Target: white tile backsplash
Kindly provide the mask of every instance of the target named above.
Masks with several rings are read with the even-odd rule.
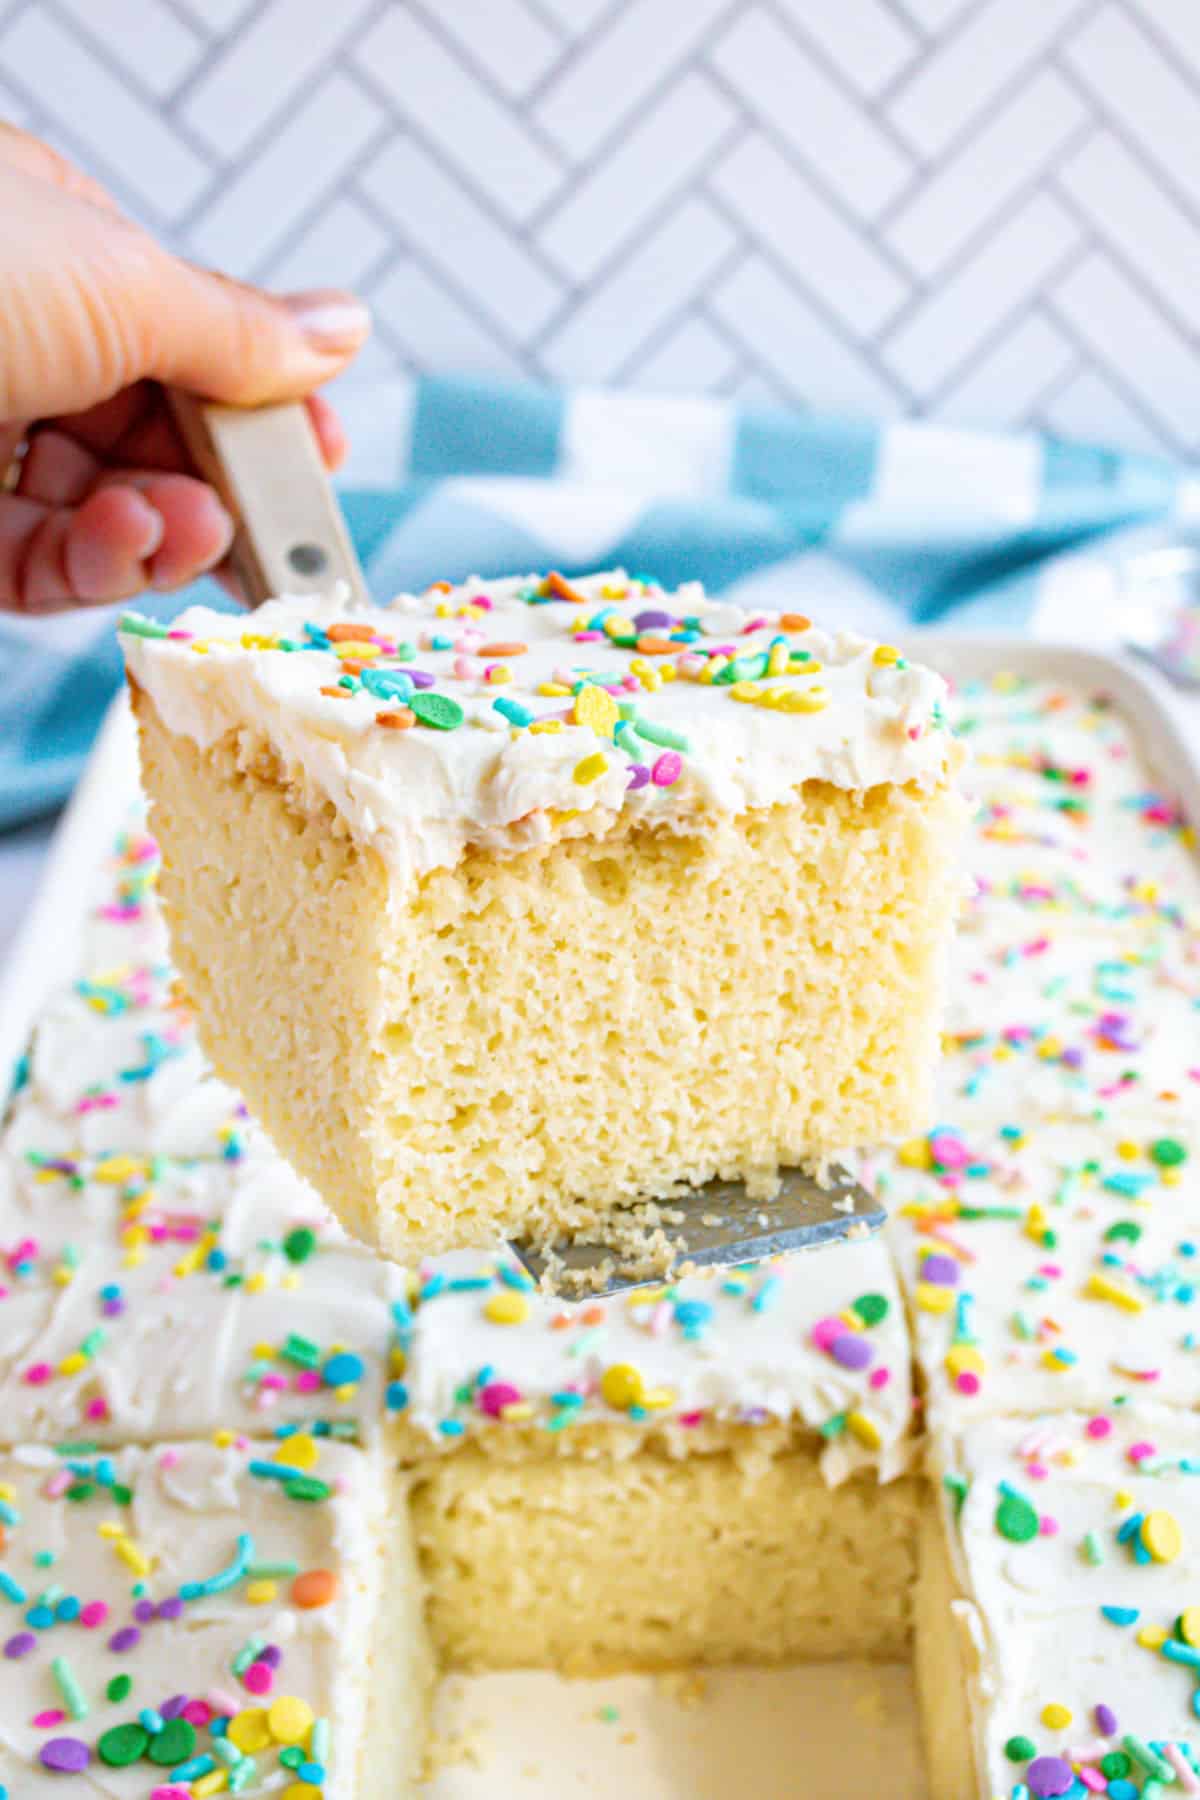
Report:
[[[0,116],[40,132],[106,182],[125,206],[186,254],[283,287],[361,283],[381,325],[361,371],[374,390],[413,368],[461,368],[577,383],[612,381],[846,411],[931,414],[953,423],[1039,426],[1182,456],[1200,454],[1200,0],[102,0],[0,0]],[[363,472],[384,458],[379,431],[364,449]]]

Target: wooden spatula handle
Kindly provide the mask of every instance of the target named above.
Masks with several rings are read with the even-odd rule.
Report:
[[[239,527],[230,558],[252,605],[275,595],[328,591],[338,580],[348,584],[353,599],[366,603],[368,596],[364,577],[326,471],[306,409],[300,402],[247,408],[218,405],[169,388],[168,399],[183,438],[201,475],[215,488]]]

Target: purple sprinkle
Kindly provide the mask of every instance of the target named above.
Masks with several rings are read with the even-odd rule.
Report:
[[[175,1694],[163,1702],[157,1709],[160,1715],[165,1721],[178,1717],[183,1711],[187,1703],[187,1696],[183,1694]]]
[[[858,1370],[868,1367],[874,1361],[874,1350],[869,1341],[862,1335],[854,1332],[847,1332],[833,1341],[831,1353],[835,1361],[844,1368]]]
[[[141,1632],[134,1626],[127,1626],[116,1631],[109,1640],[109,1648],[116,1653],[122,1654],[133,1649],[140,1642]]]
[[[50,1739],[40,1748],[40,1760],[46,1768],[56,1772],[75,1773],[81,1772],[89,1766],[90,1752],[87,1744],[78,1739],[67,1737]]]
[[[21,1632],[9,1638],[4,1646],[4,1653],[7,1658],[15,1660],[27,1654],[36,1647],[37,1640],[35,1635],[31,1632]]]
[[[630,766],[627,787],[631,790],[636,790],[645,786],[650,780],[650,770],[646,765],[634,763]]]
[[[1074,1069],[1082,1068],[1084,1061],[1084,1055],[1081,1049],[1074,1047],[1064,1050],[1060,1060],[1064,1066]]]
[[[436,679],[434,675],[423,670],[412,668],[405,668],[398,671],[388,671],[405,674],[410,678],[417,689],[426,689],[432,687]]]
[[[1111,1708],[1105,1704],[1101,1703],[1094,1708],[1094,1715],[1097,1728],[1102,1735],[1109,1737],[1116,1735],[1118,1728],[1117,1717]]]
[[[956,1259],[947,1255],[932,1253],[927,1255],[921,1265],[920,1276],[922,1280],[933,1285],[950,1287],[957,1286],[960,1278],[960,1268]]]
[[[147,1599],[141,1599],[136,1604],[133,1610],[135,1620],[142,1625],[151,1623],[156,1615],[156,1608],[153,1602]]]
[[[157,1616],[161,1619],[171,1621],[178,1619],[184,1613],[184,1604],[180,1596],[172,1596],[159,1603],[157,1610]]]
[[[668,612],[658,609],[647,609],[635,614],[633,622],[639,633],[673,627],[676,621]]]
[[[119,1297],[104,1301],[102,1308],[103,1315],[108,1318],[121,1316],[125,1309],[125,1302]]]
[[[1066,1794],[1073,1787],[1074,1777],[1070,1764],[1061,1757],[1050,1755],[1036,1758],[1027,1768],[1025,1779],[1030,1794],[1037,1800],[1050,1800],[1054,1797]]]
[[[268,1644],[258,1655],[256,1660],[273,1669],[277,1669],[282,1661],[282,1651],[278,1645]]]

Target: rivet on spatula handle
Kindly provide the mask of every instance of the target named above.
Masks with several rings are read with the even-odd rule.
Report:
[[[339,581],[348,584],[351,598],[365,604],[369,598],[363,573],[327,473],[306,408],[299,402],[249,408],[233,407],[207,402],[170,388],[167,397],[180,432],[200,474],[215,488],[238,526],[230,558],[251,605],[276,595],[327,592]]]

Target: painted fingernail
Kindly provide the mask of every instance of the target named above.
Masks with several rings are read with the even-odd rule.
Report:
[[[358,348],[369,332],[371,322],[368,308],[353,295],[339,290],[317,290],[282,297],[282,303],[293,316],[311,346],[319,351],[332,354],[347,352]]]

